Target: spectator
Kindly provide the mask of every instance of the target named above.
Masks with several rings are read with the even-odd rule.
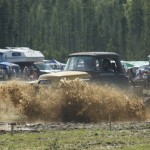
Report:
[[[5,73],[3,67],[0,67],[0,73],[3,77],[4,80],[5,77]]]
[[[144,86],[145,88],[149,88],[149,82],[147,76],[148,78],[148,72],[146,71],[144,71],[143,76],[143,80]]]
[[[26,65],[23,70],[23,79],[28,80],[29,80],[30,73],[28,67]]]
[[[136,76],[137,79],[143,79],[143,74],[141,70],[140,69]]]
[[[9,66],[8,65],[6,71],[8,75],[8,78],[10,81],[11,77],[11,67]]]
[[[34,69],[33,72],[33,80],[37,80],[38,78],[37,69]]]
[[[12,66],[11,75],[15,78],[16,77],[16,73],[15,66]]]
[[[133,72],[133,68],[128,69],[128,72],[127,73],[129,81],[133,82],[133,80],[135,77],[135,73]]]

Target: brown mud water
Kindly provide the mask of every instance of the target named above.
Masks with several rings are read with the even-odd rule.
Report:
[[[61,81],[59,85],[43,86],[39,87],[38,92],[34,87],[29,84],[25,82],[17,81],[9,81],[4,84],[0,84],[0,122],[34,122],[38,121],[49,122],[62,122],[99,123],[104,121],[108,121],[110,115],[111,117],[111,121],[115,122],[130,121],[144,121],[149,119],[149,113],[147,113],[147,109],[142,99],[138,97],[115,88],[107,86],[99,86],[82,82],[77,79],[72,81]]]

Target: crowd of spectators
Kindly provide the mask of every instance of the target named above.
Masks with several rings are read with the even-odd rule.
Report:
[[[4,69],[1,65],[0,68],[0,79],[3,80],[7,80],[16,79],[17,77],[22,80],[26,80],[29,81],[38,79],[38,72],[35,68],[31,68],[29,69],[26,65],[22,71],[20,69],[20,73],[16,73],[16,70],[14,66],[9,66],[8,68],[8,66]]]
[[[146,88],[150,88],[150,65],[149,67],[142,69],[140,68],[136,70],[133,69],[135,68],[129,68],[126,73],[127,76],[130,82],[133,84],[139,83],[143,83],[143,86]]]
[[[37,70],[31,67],[30,69],[26,66],[25,66],[22,73],[22,79],[25,80],[37,80],[38,78],[38,74]]]

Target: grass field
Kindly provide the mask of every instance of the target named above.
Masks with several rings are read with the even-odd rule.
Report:
[[[92,126],[89,124],[81,127],[74,125],[74,127],[60,128],[58,129],[57,130],[55,126],[54,129],[42,129],[34,131],[20,131],[13,134],[13,135],[9,132],[5,133],[5,134],[1,132],[0,139],[0,150],[88,150],[105,150],[109,149],[128,150],[149,150],[150,146],[150,123],[146,122],[148,123],[142,123],[130,124],[122,123],[122,125],[112,125],[112,129],[107,128],[107,124],[103,125],[98,125]]]

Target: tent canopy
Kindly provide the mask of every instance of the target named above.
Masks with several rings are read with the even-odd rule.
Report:
[[[50,65],[56,65],[65,66],[65,64],[58,61],[54,59],[53,59],[49,61]]]
[[[130,68],[135,67],[139,68],[141,66],[145,65],[149,65],[149,62],[147,61],[123,61],[123,62],[126,66],[126,67]]]

